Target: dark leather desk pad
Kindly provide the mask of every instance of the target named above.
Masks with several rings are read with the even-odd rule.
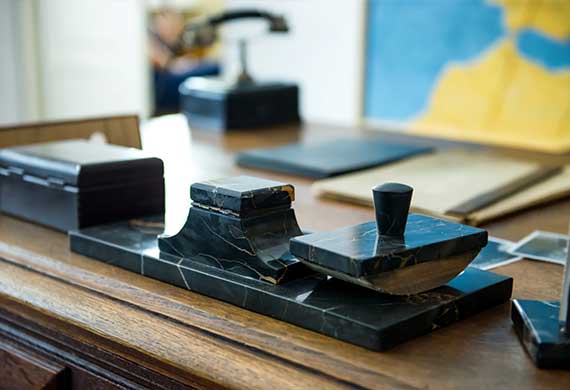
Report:
[[[389,142],[378,138],[369,138],[367,139],[340,139],[312,144],[291,144],[275,148],[258,149],[242,152],[237,155],[237,164],[244,167],[255,168],[314,178],[324,178],[360,170],[389,163],[422,153],[432,150],[428,147]]]

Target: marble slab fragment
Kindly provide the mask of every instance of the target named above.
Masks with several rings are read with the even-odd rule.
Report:
[[[477,228],[417,214],[409,214],[404,238],[378,235],[376,223],[372,222],[326,232],[321,232],[293,238],[290,244],[291,254],[329,269],[352,276],[356,278],[411,266],[421,263],[450,257],[475,250],[479,250],[487,244],[487,231]]]
[[[511,315],[514,327],[524,347],[537,367],[542,368],[555,368],[570,369],[570,335],[563,334],[560,330],[561,325],[559,319],[560,303],[553,301],[514,300],[512,306],[512,311]]]
[[[270,180],[247,176],[235,176],[192,184],[190,192],[191,199],[197,206],[208,209],[212,208],[218,211],[232,214],[242,217],[247,217],[253,215],[261,211],[265,211],[277,208],[289,208],[294,200],[294,189],[292,185]]]
[[[153,219],[124,222],[94,227],[70,233],[70,246],[73,251],[158,280],[208,296],[348,342],[374,350],[383,350],[452,323],[509,300],[512,292],[512,278],[474,269],[468,269],[445,286],[428,292],[410,296],[390,296],[319,274],[311,273],[296,277],[277,285],[259,279],[257,275],[248,268],[229,263],[218,262],[204,254],[191,257],[183,257],[161,252],[158,247],[157,236],[161,231]]]

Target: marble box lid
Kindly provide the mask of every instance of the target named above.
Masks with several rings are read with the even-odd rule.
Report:
[[[276,209],[289,208],[294,200],[294,189],[293,185],[270,180],[247,176],[236,176],[191,184],[190,196],[195,206],[206,208],[241,217],[255,216],[261,212]]]
[[[422,215],[416,214],[409,214],[405,233],[403,238],[378,235],[376,223],[370,222],[333,231],[316,233],[294,238],[290,240],[290,249],[292,254],[305,260],[336,271],[356,277],[370,275],[414,265],[420,263],[449,257],[470,251],[483,248],[487,243],[487,234],[485,230]]]
[[[162,180],[163,174],[163,163],[161,159],[151,156],[140,150],[116,145],[98,143],[80,139],[67,140],[18,146],[0,149],[0,169],[21,176],[28,176],[60,182],[64,185],[86,188],[109,186],[122,186],[132,182],[138,182],[154,179]]]

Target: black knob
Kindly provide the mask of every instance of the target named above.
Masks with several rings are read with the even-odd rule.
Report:
[[[386,183],[373,188],[373,196],[378,234],[382,235],[402,237],[405,231],[413,190],[410,186],[398,183]]]

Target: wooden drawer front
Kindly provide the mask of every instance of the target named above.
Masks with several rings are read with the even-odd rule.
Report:
[[[0,341],[0,390],[37,390],[41,389],[52,390],[61,390],[66,388],[64,375],[65,367],[61,365],[52,363],[43,358],[14,346]]]

